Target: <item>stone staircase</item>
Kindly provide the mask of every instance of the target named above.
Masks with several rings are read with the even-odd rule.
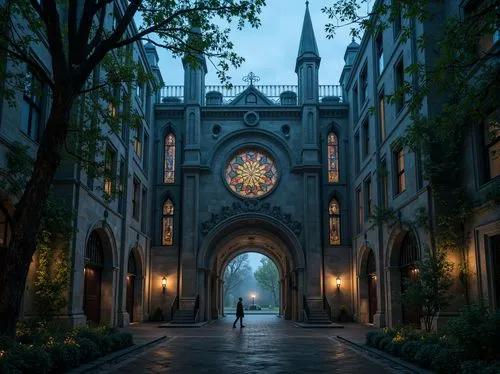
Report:
[[[323,309],[310,309],[307,318],[307,323],[310,324],[330,324],[332,323],[328,316],[327,312]]]
[[[194,314],[193,310],[180,310],[180,309],[175,311],[174,315],[170,323],[175,324],[192,324],[196,323]]]

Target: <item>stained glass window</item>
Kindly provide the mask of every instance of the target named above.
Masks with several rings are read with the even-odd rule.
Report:
[[[329,239],[330,245],[340,245],[340,209],[338,201],[335,199],[331,199],[329,206]]]
[[[164,183],[169,184],[174,183],[175,177],[175,138],[174,134],[170,133],[165,137],[165,142],[164,146],[165,148],[164,153],[165,151],[164,160]]]
[[[337,137],[335,133],[332,132],[328,134],[328,183],[335,183],[339,182],[338,151],[338,142]]]
[[[226,181],[231,190],[237,194],[244,197],[251,198],[262,197],[271,191],[275,186],[278,179],[278,174],[275,162],[269,154],[253,150],[241,150],[227,164],[225,176]]]
[[[174,206],[171,200],[167,199],[163,204],[162,227],[162,245],[173,245],[173,228],[174,210]]]

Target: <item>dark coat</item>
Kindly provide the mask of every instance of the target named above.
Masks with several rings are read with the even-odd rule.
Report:
[[[244,317],[244,312],[243,305],[241,301],[240,300],[237,304],[236,312],[236,316],[239,317]]]

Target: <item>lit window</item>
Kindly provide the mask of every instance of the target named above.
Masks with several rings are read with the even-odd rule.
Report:
[[[108,146],[105,153],[104,168],[104,193],[110,196],[113,192],[114,187],[113,185],[115,168],[116,160],[116,153]]]
[[[396,185],[396,189],[395,194],[398,194],[406,190],[405,172],[404,157],[404,153],[403,149],[400,149],[394,152],[394,160],[396,168],[396,172],[395,175],[396,179],[395,183]]]
[[[339,183],[339,152],[338,141],[337,137],[335,133],[332,132],[328,134],[328,182],[331,183]]]
[[[335,199],[331,199],[329,206],[329,241],[330,245],[340,245],[340,210],[338,201]]]
[[[164,183],[169,184],[174,183],[175,179],[175,137],[171,132],[165,137],[164,146]]]
[[[163,204],[162,227],[162,245],[173,245],[173,226],[174,210],[174,206],[171,200],[167,199]]]
[[[137,156],[137,157],[141,158],[142,156],[142,143],[143,129],[142,124],[139,120],[137,124],[136,135],[134,141],[134,150]]]

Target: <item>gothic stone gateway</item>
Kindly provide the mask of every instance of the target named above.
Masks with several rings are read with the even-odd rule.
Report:
[[[156,106],[156,126],[158,130],[157,180],[164,182],[156,185],[156,206],[162,206],[166,201],[173,202],[175,214],[172,223],[155,231],[164,235],[173,234],[172,245],[152,247],[152,278],[155,283],[167,275],[167,290],[166,295],[151,293],[151,307],[169,311],[177,296],[180,310],[192,310],[199,307],[198,319],[205,320],[218,317],[222,311],[223,273],[228,262],[244,251],[255,251],[267,255],[277,264],[281,279],[281,312],[287,319],[304,320],[304,309],[323,309],[324,295],[333,307],[351,304],[348,219],[346,193],[346,157],[342,141],[347,135],[348,107],[337,98],[319,98],[318,73],[320,59],[308,10],[307,9],[295,68],[299,79],[298,92],[284,92],[279,100],[273,100],[254,86],[258,79],[253,73],[244,78],[249,85],[236,96],[226,100],[220,92],[205,92],[206,67],[201,56],[202,67],[196,70],[185,64],[184,96],[177,98],[164,98],[164,104]],[[324,201],[335,197],[339,207],[337,219],[330,219]],[[336,142],[335,154],[328,155],[323,150],[330,135]],[[335,174],[335,184],[328,184],[328,174],[321,169],[327,163]],[[333,222],[339,234],[330,246],[329,225]],[[338,292],[334,282],[339,276],[346,285]],[[172,157],[179,161],[173,175],[170,168]],[[171,136],[175,136],[175,155],[170,154]]]

